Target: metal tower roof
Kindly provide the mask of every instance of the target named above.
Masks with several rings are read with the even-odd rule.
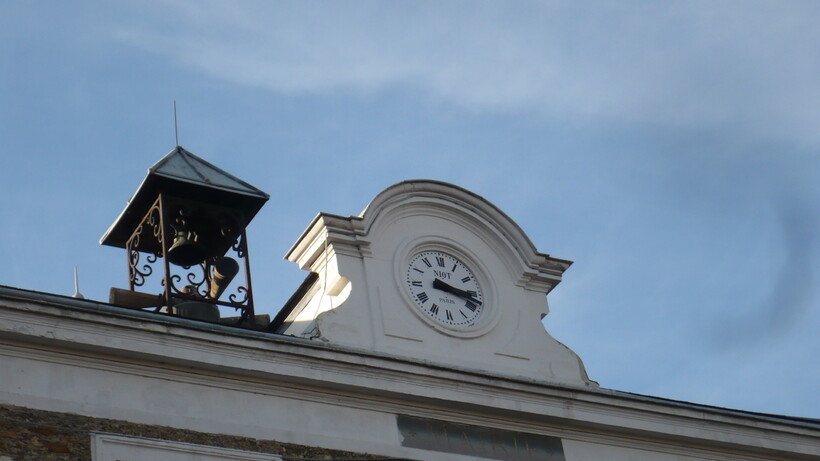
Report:
[[[161,192],[241,210],[245,218],[245,224],[249,223],[263,205],[269,199],[269,195],[193,154],[180,146],[176,147],[148,169],[148,173],[132,198],[128,201],[125,209],[100,240],[100,244],[124,248],[127,240]]]

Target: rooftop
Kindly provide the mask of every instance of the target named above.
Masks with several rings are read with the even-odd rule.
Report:
[[[603,388],[574,386],[503,375],[485,371],[444,367],[431,362],[403,357],[263,331],[258,331],[184,318],[165,314],[125,308],[105,303],[0,285],[0,308],[9,307],[11,303],[22,303],[29,312],[41,311],[43,307],[57,308],[49,314],[69,318],[84,314],[93,314],[97,323],[102,319],[108,324],[137,325],[146,331],[154,331],[157,325],[169,334],[180,334],[179,330],[172,333],[171,328],[187,331],[186,335],[201,333],[223,337],[231,343],[239,339],[264,343],[266,349],[286,348],[291,349],[295,347],[303,354],[365,366],[362,359],[367,359],[367,368],[372,366],[395,369],[408,366],[459,375],[459,379],[477,378],[483,381],[489,379],[497,385],[523,385],[529,387],[534,385],[543,392],[570,392],[575,395],[599,396],[637,404],[647,404],[655,408],[680,409],[717,417],[741,418],[746,420],[784,424],[820,431],[820,419],[815,419],[747,411],[693,403]],[[14,329],[7,326],[5,334]]]

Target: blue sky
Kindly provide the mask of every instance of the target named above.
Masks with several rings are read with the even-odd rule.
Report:
[[[127,286],[125,252],[97,244],[153,163],[174,147],[172,101],[178,101],[181,145],[272,195],[249,229],[257,310],[274,314],[306,275],[281,258],[318,211],[357,215],[377,192],[403,179],[428,178],[452,182],[484,196],[515,219],[542,252],[576,261],[550,299],[549,332],[580,354],[592,379],[609,388],[747,410],[819,417],[820,355],[820,206],[820,2],[725,2],[715,0],[670,2],[162,2],[3,2],[0,6],[0,212],[1,284],[61,294],[73,293],[72,267],[79,266],[81,290],[89,299],[107,300],[109,286]]]

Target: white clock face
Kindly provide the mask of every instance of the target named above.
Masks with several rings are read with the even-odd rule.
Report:
[[[442,325],[454,327],[469,327],[474,325],[484,310],[484,297],[478,281],[472,271],[459,260],[449,254],[438,251],[426,251],[416,254],[407,265],[406,284],[408,291],[416,307],[427,317]]]

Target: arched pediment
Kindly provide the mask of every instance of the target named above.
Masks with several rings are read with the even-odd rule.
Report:
[[[378,194],[359,215],[346,217],[327,213],[318,214],[285,257],[312,273],[282,313],[282,325],[277,332],[485,373],[510,375],[580,385],[592,385],[578,356],[547,333],[540,319],[549,312],[546,295],[557,285],[571,262],[540,253],[519,226],[511,218],[483,197],[454,185],[434,180],[409,180],[393,185]]]
[[[509,270],[519,275],[518,285],[524,288],[547,293],[558,283],[563,272],[571,265],[572,261],[555,258],[539,252],[526,234],[507,214],[479,195],[453,184],[432,180],[407,180],[389,187],[377,195],[358,216],[365,236],[370,235],[379,224],[404,215],[417,214],[438,215],[445,219],[456,220],[496,246],[499,253],[504,256]]]

